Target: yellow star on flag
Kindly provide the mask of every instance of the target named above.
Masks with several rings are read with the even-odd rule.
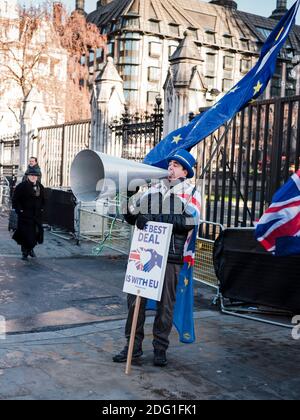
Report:
[[[257,84],[254,88],[254,95],[255,95],[260,92],[260,91],[263,86],[259,80]]]
[[[190,281],[186,278],[185,277],[184,283],[186,287],[188,286],[189,282]]]
[[[176,143],[177,144],[182,140],[183,140],[180,134],[178,136],[174,136],[173,139],[172,143]]]

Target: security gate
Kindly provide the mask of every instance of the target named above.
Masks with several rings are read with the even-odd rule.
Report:
[[[236,115],[228,126],[222,127],[215,133],[198,145],[198,177],[210,160],[216,147],[217,152],[204,176],[206,191],[205,190],[206,202],[203,219],[229,227],[242,227],[253,226],[253,222],[261,216],[271,201],[273,195],[300,165],[300,96],[288,98],[281,98],[255,102]]]

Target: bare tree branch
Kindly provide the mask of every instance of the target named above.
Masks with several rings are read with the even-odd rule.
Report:
[[[84,55],[88,59],[90,51],[104,50],[102,55],[106,56],[106,38],[100,34],[97,26],[88,24],[82,14],[75,12],[69,16],[61,4],[55,3],[54,8],[49,0],[40,8],[32,7],[25,9],[20,9],[19,17],[18,36],[13,40],[1,37],[0,44],[0,86],[5,82],[6,84],[10,82],[16,85],[20,91],[19,106],[24,107],[24,102],[34,87],[41,91],[56,108],[60,107],[65,113],[65,121],[90,118],[90,89],[89,82],[94,81],[90,78],[88,63],[82,64],[81,59]],[[57,77],[54,68],[62,62],[55,58],[60,51],[68,56],[66,81]],[[7,33],[10,23],[1,21],[1,25],[7,25]],[[67,93],[67,99],[63,104],[64,93]],[[19,112],[24,116],[24,108]]]

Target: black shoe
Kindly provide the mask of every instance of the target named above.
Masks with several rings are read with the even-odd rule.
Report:
[[[34,250],[32,250],[29,252],[29,256],[33,258],[36,258],[36,254],[35,254]]]
[[[28,261],[28,255],[25,253],[23,253],[22,258],[23,261]]]
[[[118,354],[113,357],[113,362],[118,363],[123,363],[127,361],[128,352],[128,348],[126,345],[123,350]],[[140,358],[143,354],[142,348],[136,348],[138,349],[134,349],[132,357],[134,359]]]
[[[156,350],[155,348],[154,353],[154,361],[153,359],[154,366],[163,367],[167,365],[168,364],[166,355],[166,351],[164,350]]]

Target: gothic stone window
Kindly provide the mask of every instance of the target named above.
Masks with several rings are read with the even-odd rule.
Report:
[[[223,45],[224,45],[228,47],[232,47],[233,45],[233,40],[231,35],[229,34],[224,34],[223,37]]]
[[[126,102],[132,104],[137,104],[138,100],[138,90],[130,90],[124,89],[124,94]]]
[[[223,79],[223,91],[226,92],[230,90],[233,86],[233,80],[231,79]]]
[[[193,27],[189,27],[188,30],[190,34],[191,35],[192,35],[194,39],[198,39],[198,33],[197,29]]]
[[[139,64],[140,50],[140,40],[135,38],[133,33],[127,33],[125,37],[128,39],[121,39],[119,45],[119,63],[122,64]],[[132,38],[129,37],[132,36]]]
[[[207,74],[211,76],[211,75],[215,75],[216,71],[216,55],[213,53],[207,53],[206,56],[206,66]]]
[[[133,65],[126,65],[124,66],[120,66],[119,71],[120,74],[124,82],[124,89],[129,90],[134,89],[132,90],[137,90],[139,87],[139,66]]]
[[[251,60],[249,59],[241,59],[240,66],[240,72],[245,74],[246,73],[250,71],[251,69]]]
[[[225,56],[224,59],[223,68],[226,70],[232,70],[234,67],[234,57],[232,56]]]
[[[156,83],[160,81],[161,75],[161,69],[157,67],[149,67],[148,70],[148,81]]]
[[[175,37],[178,37],[179,35],[179,25],[171,24],[169,24],[169,30],[171,35]]]
[[[160,33],[160,26],[159,21],[154,20],[150,19],[152,20],[149,20],[149,27],[150,31],[151,31],[155,33]]]
[[[115,43],[114,41],[110,41],[107,45],[108,55],[112,56],[113,57],[114,57],[115,49]]]
[[[248,52],[249,48],[249,40],[247,39],[243,39],[243,37],[240,41],[242,49],[245,50],[247,50]]]
[[[207,43],[211,44],[215,44],[216,43],[216,39],[215,32],[210,30],[207,30],[206,33],[205,38]]]
[[[162,54],[162,44],[160,43],[154,42],[150,42],[149,45],[149,56],[153,58],[160,58]]]
[[[138,28],[140,27],[139,20],[139,18],[137,17],[124,17],[122,23],[122,27],[125,28],[131,27]]]

